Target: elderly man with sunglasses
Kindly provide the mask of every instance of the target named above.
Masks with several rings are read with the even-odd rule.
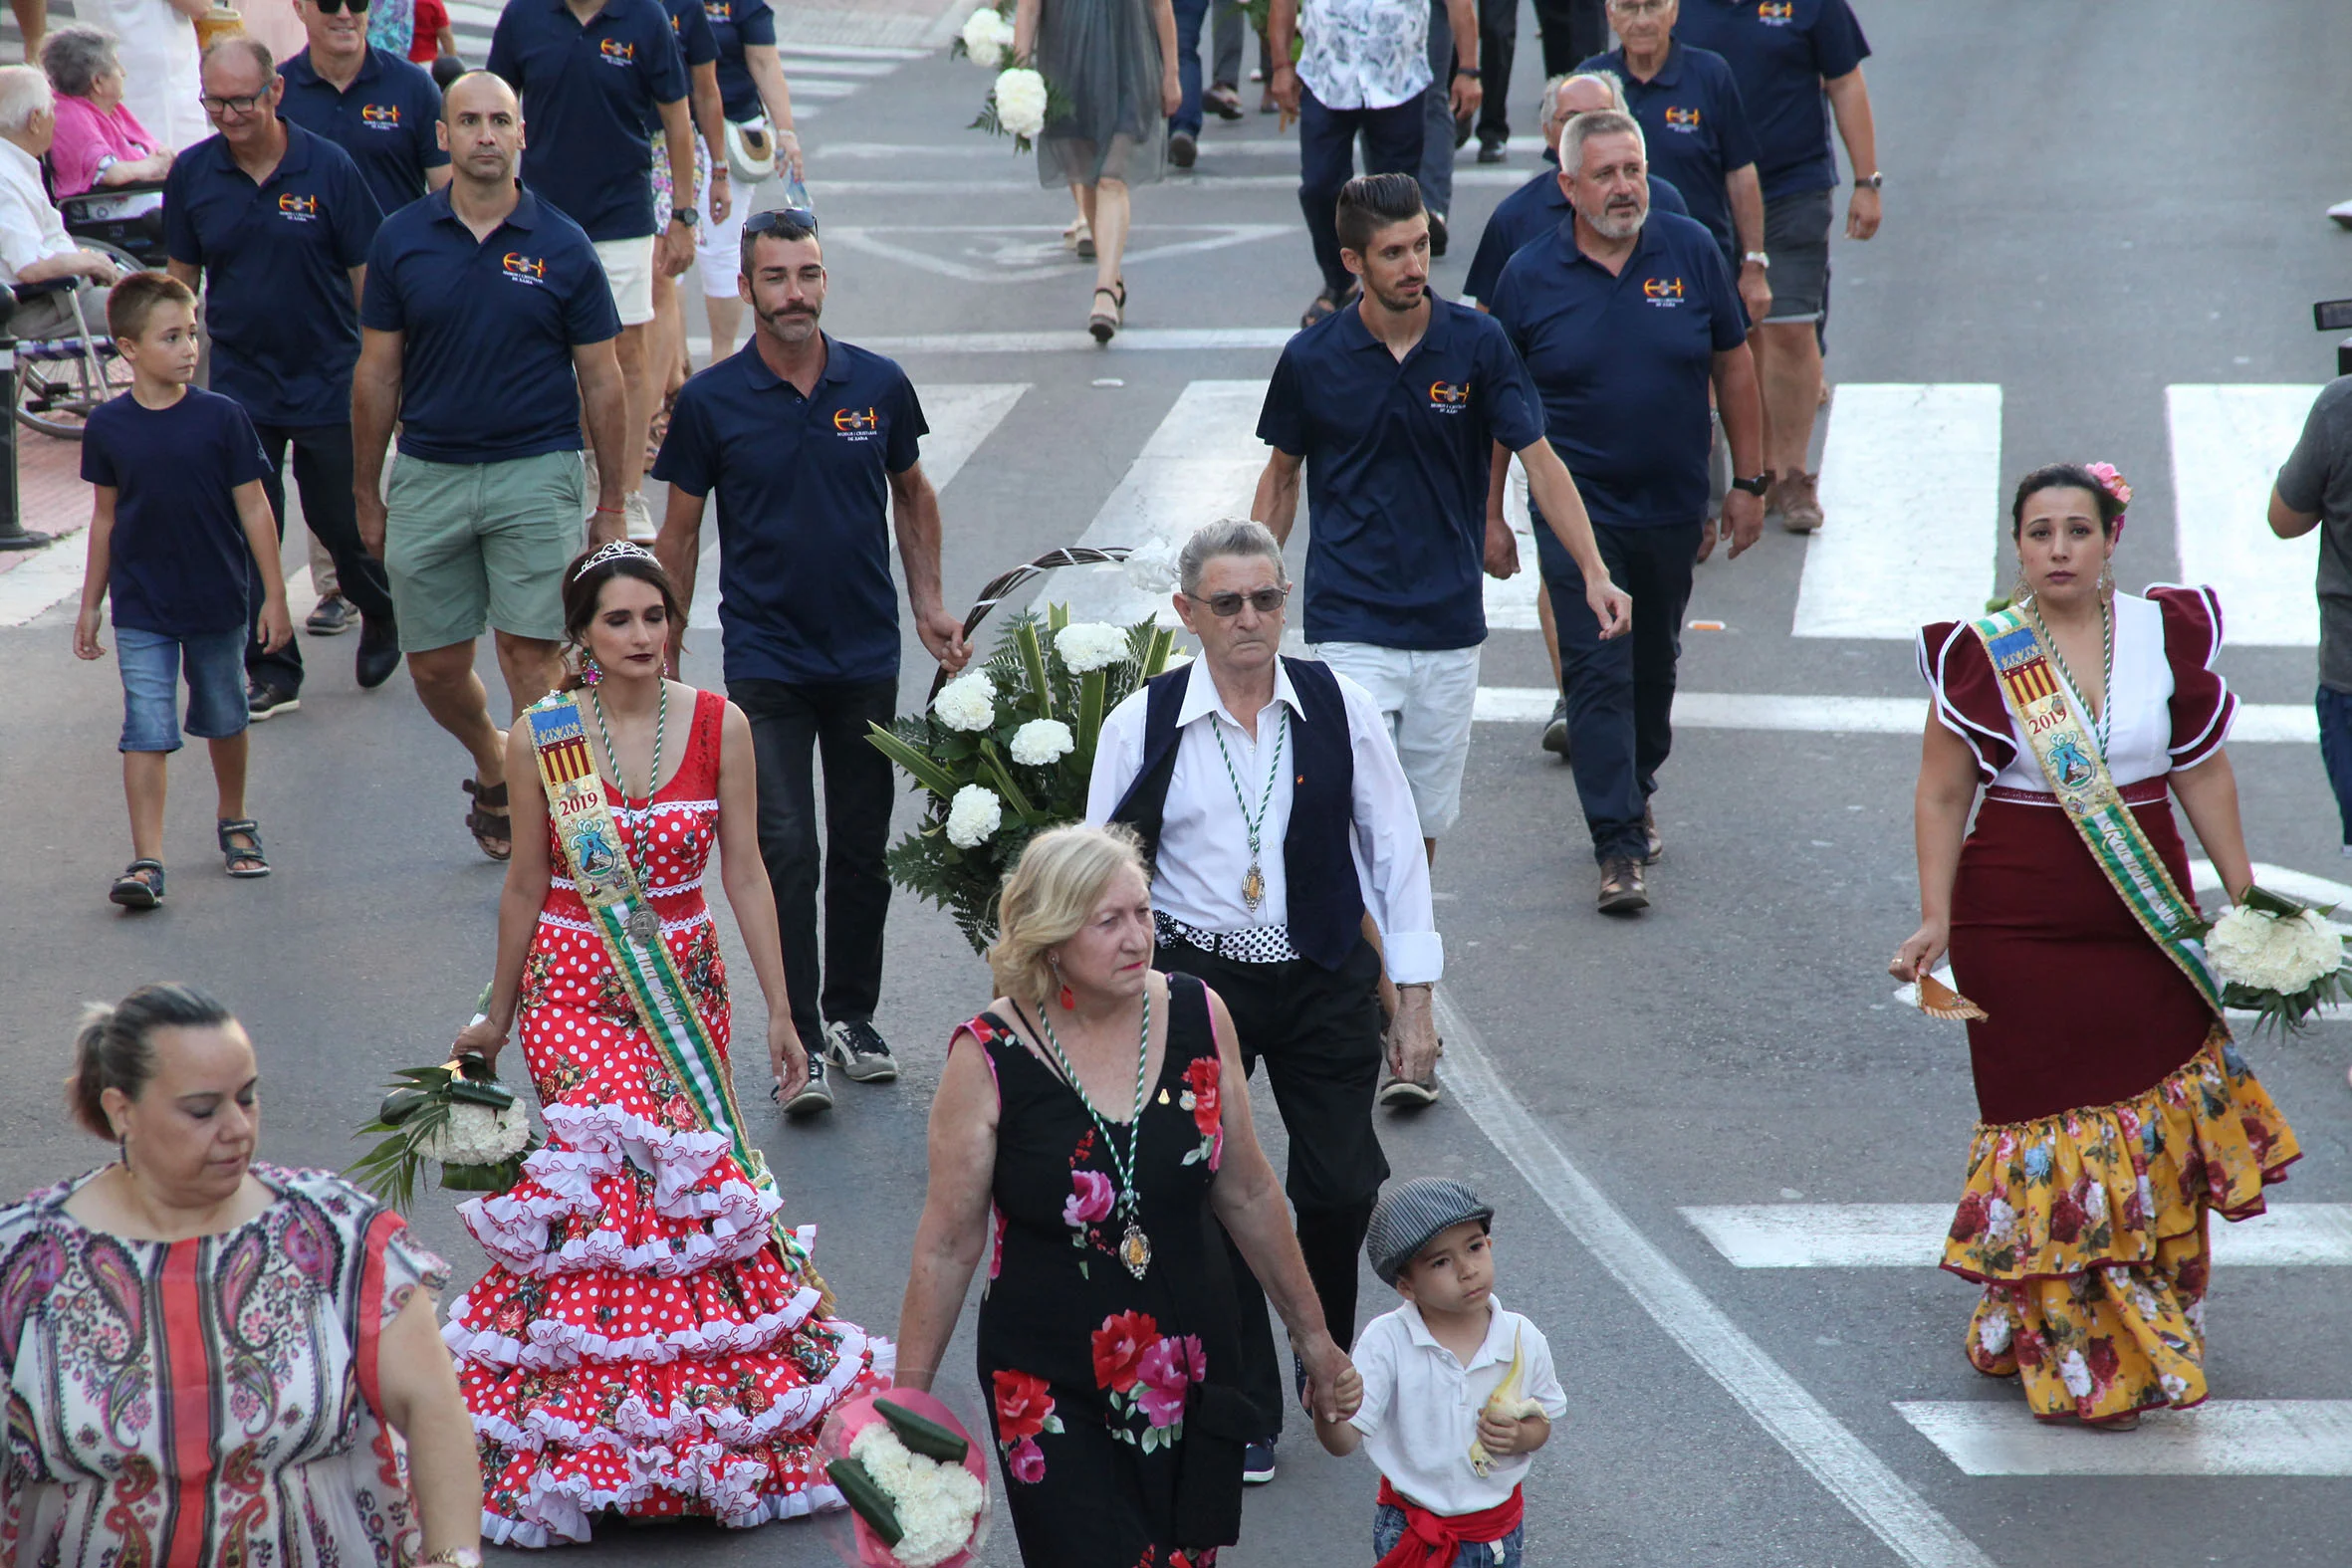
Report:
[[[902,642],[889,547],[893,520],[916,633],[926,651],[952,674],[970,658],[961,623],[943,604],[938,497],[918,462],[926,424],[912,384],[895,361],[831,337],[820,326],[828,280],[814,212],[790,207],[751,215],[739,241],[739,292],[757,318],[749,344],[691,378],[680,391],[652,475],[669,487],[666,516],[654,549],[683,598],[693,599],[706,502],[717,495],[722,647],[727,690],[749,719],[757,762],[759,842],[773,888],[796,1028],[811,1046],[810,1081],[783,1109],[799,1118],[830,1107],[827,1064],[859,1082],[894,1081],[899,1070],[873,1019],[879,1001],[890,886],[884,860],[895,786],[889,762],[866,742],[870,724],[889,725],[897,709]],[[821,959],[818,911],[821,859],[812,754],[824,779],[823,939]],[[672,659],[682,650],[683,624],[673,636]]]
[[[1090,783],[1087,820],[1127,822],[1143,837],[1154,869],[1155,968],[1199,976],[1228,1003],[1248,1068],[1264,1057],[1291,1142],[1287,1183],[1301,1247],[1334,1338],[1353,1338],[1359,1250],[1387,1166],[1370,1118],[1384,1053],[1375,985],[1384,966],[1401,999],[1388,1039],[1388,1066],[1402,1080],[1427,1081],[1438,1051],[1430,996],[1443,968],[1417,809],[1383,715],[1363,688],[1318,661],[1279,656],[1290,589],[1276,536],[1261,522],[1225,519],[1196,532],[1180,551],[1176,611],[1201,648],[1199,660],[1153,680],[1104,719]],[[1228,1243],[1242,1314],[1242,1383],[1269,1435],[1247,1452],[1245,1479],[1270,1480],[1286,1398],[1262,1291]],[[1366,937],[1367,915],[1383,946]]]

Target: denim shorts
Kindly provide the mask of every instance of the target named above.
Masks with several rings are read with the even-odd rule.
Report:
[[[1826,189],[1790,194],[1765,202],[1764,246],[1770,258],[1765,278],[1773,296],[1767,320],[1778,323],[1813,323],[1825,314],[1830,266],[1830,232],[1833,220],[1833,191]]]
[[[130,627],[114,627],[118,664],[124,691],[124,723],[118,751],[166,754],[180,749],[182,728],[177,716],[175,689],[184,673],[188,696],[184,730],[187,735],[206,740],[225,739],[243,733],[249,725],[244,656],[248,633],[241,627],[219,632],[176,636]]]
[[[1525,1539],[1524,1523],[1496,1542],[1479,1544],[1466,1543],[1459,1548],[1452,1568],[1522,1568]],[[1401,1509],[1381,1504],[1376,1513],[1374,1536],[1375,1561],[1388,1555],[1403,1537],[1407,1526],[1407,1516]]]

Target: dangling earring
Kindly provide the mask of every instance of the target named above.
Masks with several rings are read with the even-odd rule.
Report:
[[[1057,1000],[1059,1007],[1066,1011],[1074,1010],[1075,1005],[1074,991],[1061,975],[1058,960],[1050,957],[1049,961],[1053,968],[1057,981],[1060,982]]]
[[[580,660],[580,674],[583,685],[592,689],[599,684],[603,674],[600,665],[592,654],[583,651]]]
[[[2096,590],[2103,595],[2111,593],[2115,586],[2115,580],[2112,573],[2111,560],[2103,560],[2101,575]]]
[[[130,1170],[130,1162],[127,1150],[127,1142],[126,1135],[118,1135],[118,1154],[119,1162],[127,1174]]]

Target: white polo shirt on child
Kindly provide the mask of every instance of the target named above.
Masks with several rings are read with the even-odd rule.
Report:
[[[1516,1342],[1525,1354],[1524,1391],[1553,1423],[1563,1418],[1567,1406],[1545,1337],[1529,1320],[1506,1309],[1491,1295],[1488,1336],[1466,1366],[1431,1335],[1416,1305],[1408,1301],[1366,1324],[1351,1354],[1364,1385],[1362,1405],[1350,1422],[1363,1436],[1363,1448],[1393,1488],[1432,1513],[1449,1516],[1485,1511],[1506,1502],[1531,1464],[1531,1455],[1496,1458],[1485,1478],[1474,1472],[1469,1457],[1480,1412],[1509,1373]]]

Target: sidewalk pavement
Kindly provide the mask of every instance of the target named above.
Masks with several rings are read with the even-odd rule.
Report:
[[[80,533],[86,529],[91,518],[92,488],[79,477],[80,445],[20,428],[16,433],[20,519],[25,531],[58,535],[58,543],[44,550],[0,552],[0,573],[6,573],[61,547],[81,552]]]

